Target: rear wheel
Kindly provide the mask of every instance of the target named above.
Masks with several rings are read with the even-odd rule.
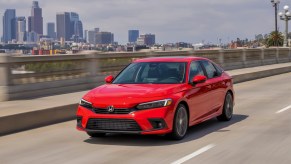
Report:
[[[231,120],[231,119],[233,115],[233,98],[230,92],[228,92],[225,97],[224,105],[223,107],[223,111],[221,115],[216,118],[220,121],[227,121]]]
[[[107,134],[105,133],[97,133],[91,132],[87,132],[88,135],[93,138],[98,138],[103,137]]]
[[[184,138],[186,134],[188,127],[188,116],[186,108],[183,104],[180,104],[177,109],[174,118],[172,134],[171,132],[170,135],[171,139],[178,140],[180,140]]]

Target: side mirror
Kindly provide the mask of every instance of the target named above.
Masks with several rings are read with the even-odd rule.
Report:
[[[202,75],[198,75],[194,77],[193,76],[192,82],[193,84],[204,83],[207,79],[207,77]]]
[[[111,83],[113,82],[114,78],[114,76],[110,75],[111,76],[107,76],[105,79],[105,82],[110,84]]]

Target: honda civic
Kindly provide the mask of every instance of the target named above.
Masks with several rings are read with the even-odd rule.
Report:
[[[195,57],[156,57],[135,60],[125,68],[116,76],[109,76],[105,78],[106,84],[93,89],[83,96],[79,103],[77,111],[77,130],[84,131],[91,137],[102,137],[109,133],[117,133],[150,135],[162,135],[166,134],[173,139],[179,140],[184,138],[189,127],[216,117],[220,121],[228,121],[233,117],[234,98],[234,94],[232,77],[227,74],[222,68],[210,60],[205,58]]]

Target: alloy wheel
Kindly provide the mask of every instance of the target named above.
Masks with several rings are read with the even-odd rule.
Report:
[[[186,110],[182,105],[178,110],[177,112],[176,123],[176,129],[179,136],[184,136],[186,133],[188,125],[188,118]]]

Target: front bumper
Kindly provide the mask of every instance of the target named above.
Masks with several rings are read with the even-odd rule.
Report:
[[[172,125],[174,114],[174,108],[173,106],[151,109],[136,111],[132,112],[128,114],[98,114],[86,108],[79,106],[77,112],[77,129],[81,131],[101,133],[114,133],[137,134],[164,134],[168,133],[172,131]]]

